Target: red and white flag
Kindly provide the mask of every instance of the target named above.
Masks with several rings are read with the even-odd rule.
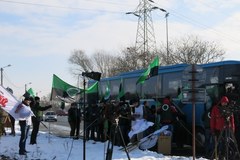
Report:
[[[15,120],[18,120],[22,118],[26,118],[33,115],[32,111],[31,111],[30,107],[25,107],[27,106],[22,107],[21,111],[19,113],[15,113],[15,111],[18,105],[22,103],[16,99],[13,95],[2,86],[0,84],[0,107],[12,116],[13,116]]]

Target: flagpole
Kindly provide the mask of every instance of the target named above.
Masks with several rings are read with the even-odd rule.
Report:
[[[85,101],[86,95],[86,82],[85,75],[83,75],[83,81],[84,91],[83,104],[84,102],[83,107],[83,118],[84,116],[83,123],[83,160],[87,159],[86,158],[86,126],[85,121],[86,117],[85,117],[86,115],[85,111],[86,105],[86,99]]]

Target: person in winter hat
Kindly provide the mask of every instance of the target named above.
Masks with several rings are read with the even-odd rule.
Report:
[[[32,103],[30,105],[31,109],[34,114],[35,115],[31,117],[32,121],[33,128],[31,133],[30,144],[32,145],[37,143],[37,136],[39,129],[40,123],[42,119],[42,114],[41,112],[46,110],[50,108],[52,108],[52,106],[50,105],[43,107],[40,105],[40,99],[37,95],[32,101]]]
[[[212,109],[211,114],[210,125],[211,131],[213,134],[218,136],[220,132],[225,128],[223,127],[228,127],[234,131],[235,129],[234,118],[233,114],[229,115],[229,117],[227,117],[220,111],[224,108],[222,107],[227,107],[227,106],[229,102],[228,98],[225,96],[224,95],[221,99],[219,104],[215,105]],[[226,125],[226,121],[229,121],[228,125],[227,123]]]
[[[228,97],[224,96],[223,96],[220,101],[217,105],[213,106],[211,113],[210,122],[210,126],[211,132],[215,138],[215,154],[220,157],[223,158],[228,154],[226,151],[227,148],[225,147],[230,147],[226,145],[226,144],[230,137],[225,137],[231,135],[228,133],[233,133],[233,137],[234,135],[235,128],[234,119],[234,114],[228,111],[227,112],[229,101]]]

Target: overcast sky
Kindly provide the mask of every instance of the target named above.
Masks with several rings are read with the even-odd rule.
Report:
[[[135,11],[139,3],[139,0],[69,0],[65,1],[57,0],[0,0],[0,35],[1,39],[0,48],[0,68],[11,63],[11,67],[4,68],[3,73],[3,86],[12,88],[17,98],[24,92],[25,84],[32,83],[26,87],[30,87],[41,96],[45,95],[51,92],[52,80],[52,75],[55,74],[67,82],[73,85],[77,86],[77,79],[72,76],[69,71],[70,66],[68,59],[73,50],[78,49],[84,50],[89,56],[97,51],[102,50],[117,55],[123,47],[129,46],[133,46],[135,43],[137,27],[137,17],[125,14],[126,12]],[[226,51],[225,60],[240,60],[240,29],[240,0],[153,0],[156,2],[151,5],[163,8],[170,13],[168,18],[169,26],[169,41],[188,35],[198,35],[202,40],[214,41]],[[152,11],[152,14],[157,46],[166,42],[166,34],[164,13],[159,10]]]

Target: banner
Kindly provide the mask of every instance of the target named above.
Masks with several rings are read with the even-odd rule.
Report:
[[[20,111],[17,113],[15,113],[15,111],[18,105],[22,103],[16,99],[10,92],[0,85],[0,107],[5,111],[11,115],[16,120],[18,120],[22,118],[26,118],[34,115],[31,110],[30,107],[25,106],[21,107]]]
[[[59,100],[59,99],[65,102],[70,103],[74,102],[75,101],[73,97],[74,96],[82,91],[80,89],[69,84],[64,81],[58,77],[54,74],[53,73],[52,89],[51,93],[51,97],[50,100]]]

